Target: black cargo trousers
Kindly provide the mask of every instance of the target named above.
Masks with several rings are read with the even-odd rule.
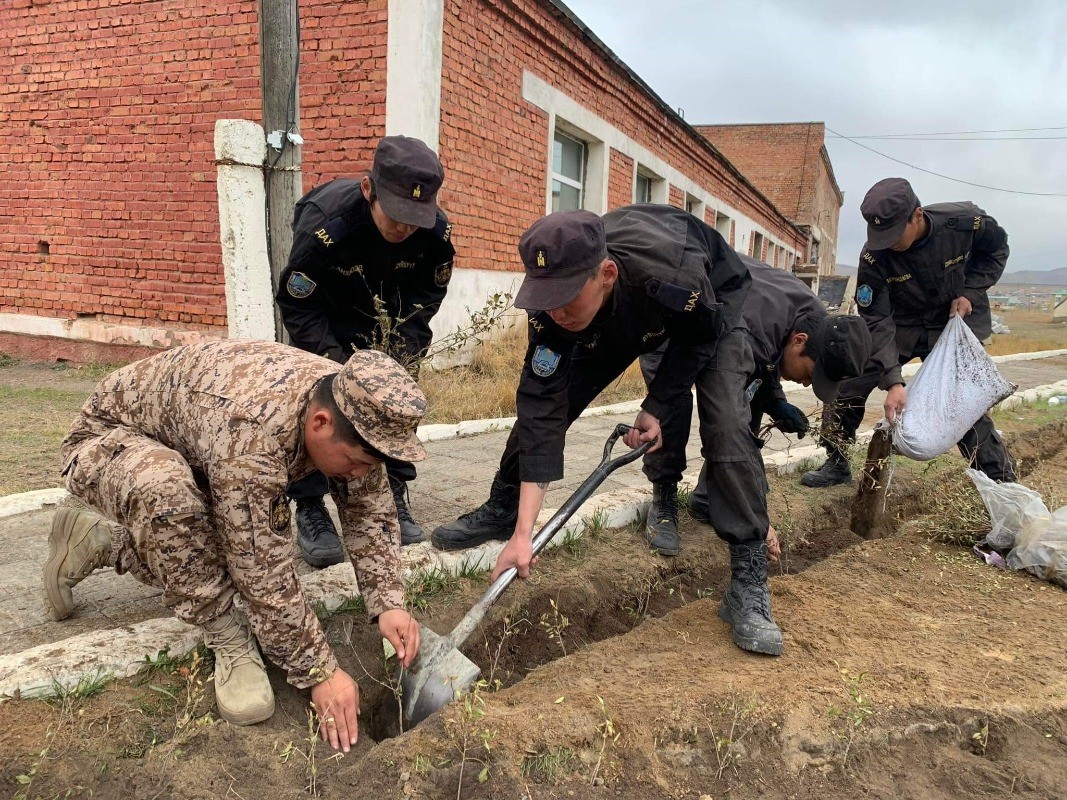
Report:
[[[703,458],[706,463],[706,487],[709,495],[711,523],[720,537],[731,544],[765,539],[769,523],[766,501],[768,486],[757,440],[750,431],[751,414],[744,392],[747,380],[755,367],[746,329],[737,328],[720,339],[713,355],[697,376],[696,384]],[[636,353],[607,353],[598,351],[574,354],[568,391],[567,426],[571,424],[602,390],[621,375],[636,357]],[[652,483],[679,482],[686,465],[685,450],[690,432],[692,409],[691,394],[664,420],[660,420],[663,442],[661,449],[645,457],[643,472]],[[520,456],[517,428],[513,428],[500,463],[500,478],[509,485],[518,486],[520,482]]]
[[[841,384],[837,401],[825,406],[823,412],[821,442],[830,453],[841,452],[856,440],[856,432],[864,416],[867,400],[880,381],[880,372],[875,368],[866,371],[863,375],[847,380]],[[1004,482],[1015,482],[1016,470],[1014,461],[1006,449],[988,413],[982,416],[957,444],[958,449],[968,462],[994,480]],[[899,353],[899,364],[903,366],[913,358],[926,359],[935,344],[940,332],[925,330],[919,337],[911,351]]]

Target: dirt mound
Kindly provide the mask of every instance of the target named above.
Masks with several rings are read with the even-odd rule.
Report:
[[[925,465],[898,465],[890,502],[903,532],[882,541],[862,541],[846,530],[852,490],[844,486],[822,493],[800,489],[792,477],[773,479],[772,510],[787,549],[772,583],[774,610],[785,634],[785,655],[775,660],[737,650],[716,610],[728,576],[725,549],[708,528],[687,520],[682,527],[683,555],[670,561],[649,554],[636,530],[610,532],[564,548],[542,561],[531,580],[517,584],[466,651],[483,669],[487,685],[399,737],[397,709],[374,629],[346,615],[327,620],[328,630],[345,668],[361,679],[362,737],[353,754],[336,756],[307,733],[306,694],[293,691],[272,671],[280,711],[268,723],[242,730],[210,720],[209,665],[164,664],[138,681],[122,682],[89,699],[69,697],[54,708],[38,702],[0,704],[0,795],[35,797],[232,797],[718,798],[1051,798],[1067,797],[1067,688],[1062,647],[1067,593],[1030,577],[989,568],[964,549],[934,542],[911,531],[932,487],[959,478],[959,459]],[[1063,420],[1041,420],[1037,428],[1018,422],[1012,447],[1030,472],[1028,484],[1058,489],[1061,504],[1067,475]],[[424,618],[438,633],[449,630],[486,585],[476,581],[449,598],[436,600]]]

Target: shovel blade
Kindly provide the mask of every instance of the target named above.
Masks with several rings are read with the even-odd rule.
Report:
[[[401,696],[405,720],[409,726],[414,726],[435,712],[454,701],[458,694],[468,691],[480,675],[480,668],[455,647],[450,637],[440,636],[430,629],[420,625],[420,647],[416,662],[400,675]]]

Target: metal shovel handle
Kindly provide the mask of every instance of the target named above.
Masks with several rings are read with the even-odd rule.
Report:
[[[618,439],[632,429],[628,424],[618,424],[605,443],[602,460],[599,464],[532,539],[532,555],[537,556],[577,510],[593,493],[612,472],[625,465],[634,462],[650,449],[655,441],[647,442],[616,458],[611,459],[611,452]],[[453,630],[449,637],[456,648],[460,647],[480,623],[489,607],[497,600],[517,575],[517,568],[511,567],[503,572]]]

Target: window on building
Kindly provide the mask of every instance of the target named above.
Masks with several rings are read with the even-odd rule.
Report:
[[[635,183],[634,200],[635,203],[649,203],[653,202],[652,198],[653,180],[650,176],[637,172]]]
[[[751,256],[761,261],[763,257],[763,249],[764,239],[763,235],[757,232],[753,232],[752,237],[752,245]]]
[[[728,243],[730,242],[731,226],[731,219],[725,214],[720,211],[716,214],[715,229]]]
[[[818,239],[813,238],[811,243],[809,263],[815,264],[819,264],[819,259],[820,243]]]
[[[685,200],[685,210],[703,221],[704,216],[704,203],[694,196],[687,194]]]
[[[585,143],[558,130],[554,137],[552,174],[552,211],[581,209],[583,205],[583,197],[587,156],[587,147]]]

